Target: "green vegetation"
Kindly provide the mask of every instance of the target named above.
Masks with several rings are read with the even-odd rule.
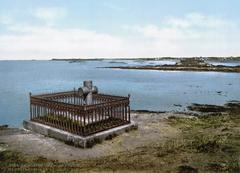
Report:
[[[141,171],[180,172],[178,173],[194,172],[240,172],[240,111],[235,104],[235,109],[230,109],[223,113],[215,113],[211,115],[196,117],[178,117],[172,116],[166,119],[167,123],[181,132],[179,136],[175,138],[171,138],[164,142],[156,140],[156,142],[135,149],[109,156],[92,159],[87,159],[65,162],[64,163],[39,157],[27,155],[9,150],[0,152],[0,172],[11,172],[11,170],[22,172],[66,172],[64,171],[72,172],[79,171],[83,172],[92,171],[124,171],[129,170],[138,172]]]
[[[180,62],[176,64],[179,66],[188,67],[188,66],[191,67],[199,67],[204,66],[202,67],[210,66],[209,64],[205,62],[202,58],[184,58],[186,59],[182,58],[184,59],[180,59]]]
[[[239,103],[229,103],[224,106],[218,108],[222,110],[226,111],[223,113],[220,112],[198,117],[189,118],[169,117],[170,124],[181,129],[182,131],[182,139],[184,140],[184,144],[182,148],[185,152],[190,153],[194,153],[194,156],[191,162],[194,166],[194,164],[204,172],[206,171],[223,172],[240,172],[240,113],[240,109]],[[205,109],[209,110],[211,106],[206,106],[205,104]],[[213,112],[216,112],[216,106],[214,106]],[[201,112],[206,112],[202,107]]]

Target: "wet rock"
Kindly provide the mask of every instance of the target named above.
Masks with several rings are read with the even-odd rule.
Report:
[[[178,104],[174,104],[175,107],[182,107],[182,105]]]
[[[182,165],[178,167],[178,173],[198,173],[198,169],[193,167],[189,165]]]
[[[230,101],[222,106],[220,105],[216,105],[200,104],[194,103],[186,108],[188,109],[188,110],[196,112],[205,113],[211,113],[212,116],[215,112],[217,116],[219,113],[232,112],[240,112],[240,101],[232,100],[234,101]]]
[[[215,105],[201,104],[197,104],[195,103],[187,107],[188,109],[188,110],[192,111],[203,112],[225,112],[229,109],[225,108],[227,107]]]
[[[8,128],[8,125],[0,125],[0,130],[4,130]]]

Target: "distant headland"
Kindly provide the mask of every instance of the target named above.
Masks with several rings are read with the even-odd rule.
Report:
[[[216,61],[221,62],[236,61],[240,61],[240,56],[236,56],[222,57],[204,57],[198,56],[200,57],[148,57],[150,58],[146,57],[132,58],[134,57],[126,58],[127,57],[120,58],[122,57],[114,58],[68,58],[62,58],[64,59],[58,58],[53,58],[50,60],[55,61],[76,61],[74,62],[83,61],[93,61],[110,60],[135,60],[152,61],[168,60],[172,60],[189,59],[202,59],[206,61]]]

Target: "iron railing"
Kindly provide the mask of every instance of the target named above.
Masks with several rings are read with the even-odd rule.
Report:
[[[79,95],[76,91],[68,91],[70,92],[52,93],[53,94],[32,95],[30,93],[30,120],[50,126],[56,128],[70,132],[78,135],[85,136],[89,135],[112,128],[126,124],[130,123],[130,114],[129,97],[124,97],[101,94],[93,94],[93,104],[85,106],[83,96]]]

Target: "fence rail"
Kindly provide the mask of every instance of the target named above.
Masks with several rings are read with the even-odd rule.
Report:
[[[33,121],[48,125],[49,126],[61,129],[69,132],[83,136],[89,135],[105,130],[115,127],[130,123],[130,114],[129,97],[124,97],[107,95],[103,94],[93,94],[93,105],[85,105],[83,97],[73,90],[68,92],[54,93],[51,94],[33,95],[30,94],[30,120]]]

